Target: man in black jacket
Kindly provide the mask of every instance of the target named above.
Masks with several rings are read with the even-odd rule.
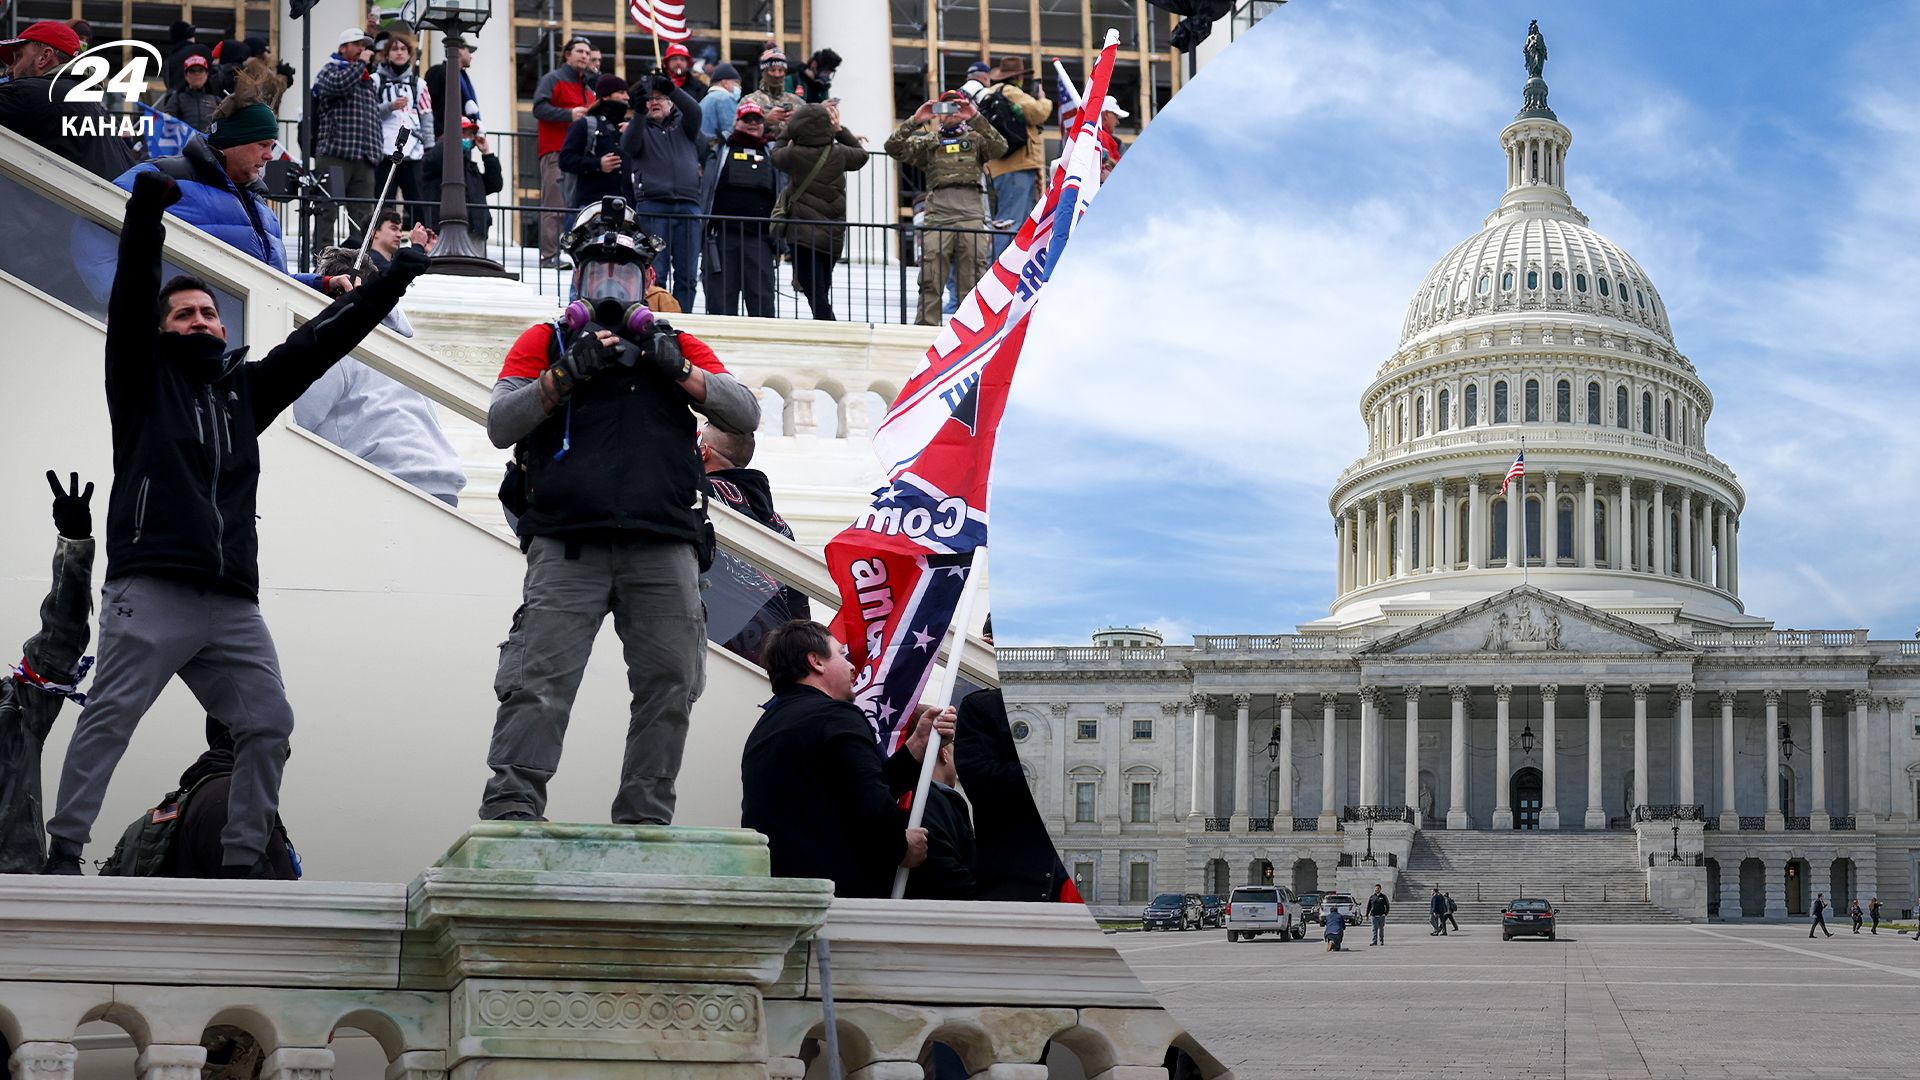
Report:
[[[928,856],[926,861],[909,875],[905,899],[970,900],[979,898],[974,872],[976,844],[967,801],[953,785],[957,782],[951,742],[941,743],[929,790],[927,807],[922,822],[928,837]]]
[[[795,619],[771,636],[762,657],[775,693],[745,744],[742,760],[742,826],[768,835],[773,876],[829,878],[839,897],[887,897],[897,867],[918,868],[928,856],[928,829],[907,827],[908,814],[896,801],[914,788],[930,732],[937,727],[945,739],[951,731],[951,710],[922,710],[913,732],[900,750],[884,760],[871,722],[852,701],[853,669],[842,644],[818,623]]]
[[[115,472],[107,520],[107,569],[100,630],[99,663],[91,701],[80,716],[64,763],[45,872],[75,874],[116,765],[142,716],[177,673],[208,712],[227,721],[234,735],[235,761],[222,876],[265,876],[264,856],[293,721],[273,644],[260,612],[255,517],[260,435],[305,390],[377,326],[428,262],[425,253],[403,248],[393,264],[301,326],[258,363],[244,362],[245,348],[230,351],[211,285],[183,275],[161,285],[164,210],[180,197],[179,184],[162,172],[136,175],[119,241],[119,257],[108,308],[105,373]]]
[[[1050,902],[1060,899],[1062,889],[1069,879],[1034,802],[1020,761],[1000,689],[979,690],[962,699],[958,712],[955,756],[958,777],[972,804],[978,841],[975,871],[979,900]]]
[[[0,127],[8,128],[61,157],[109,181],[132,166],[136,159],[127,141],[119,136],[112,116],[97,102],[67,101],[68,92],[79,84],[71,68],[61,71],[79,51],[79,40],[70,27],[52,19],[29,25],[18,38],[0,43],[0,72],[11,76],[0,88]]]
[[[89,502],[95,486],[89,482],[82,491],[76,474],[71,481],[72,491],[65,490],[51,470],[46,475],[54,493],[53,516],[60,537],[53,562],[53,585],[41,607],[41,629],[24,644],[22,659],[0,678],[0,873],[36,873],[45,859],[45,834],[42,820],[41,765],[45,740],[62,705],[70,697],[85,704],[76,687],[91,660],[81,659],[90,635],[91,571],[95,546]]]
[[[189,792],[162,875],[174,878],[220,878],[224,863],[223,835],[229,817],[235,746],[231,730],[213,716],[206,717],[207,750],[180,775],[179,787]],[[276,814],[263,854],[270,880],[296,880],[301,876],[291,844]]]
[[[630,98],[627,83],[617,75],[600,76],[595,86],[597,101],[569,127],[560,154],[560,169],[574,176],[572,209],[598,202],[602,197],[611,196],[632,202],[631,164],[621,147],[621,135],[627,123]]]
[[[1366,913],[1370,920],[1372,935],[1370,946],[1384,945],[1384,926],[1390,907],[1389,899],[1385,895],[1381,885],[1377,884],[1366,905]]]

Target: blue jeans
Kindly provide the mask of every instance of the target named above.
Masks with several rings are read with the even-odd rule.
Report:
[[[996,260],[1011,242],[1021,223],[1031,211],[1038,195],[1038,173],[1031,170],[1020,170],[993,177],[991,182],[995,200],[994,216],[998,220],[1009,220],[1013,222],[1012,231],[995,236],[991,255]]]
[[[692,311],[697,281],[700,243],[699,204],[692,200],[642,198],[636,201],[635,210],[642,228],[666,241],[666,247],[655,260],[654,267],[659,283],[671,292],[683,311]],[[669,280],[669,265],[673,271]]]

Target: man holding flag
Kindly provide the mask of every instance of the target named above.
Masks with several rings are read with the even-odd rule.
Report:
[[[866,718],[885,757],[899,748],[909,727],[902,722],[924,695],[940,643],[957,623],[957,633],[942,685],[928,700],[945,704],[952,694],[971,606],[970,578],[975,555],[986,547],[990,472],[996,436],[1033,308],[1086,204],[1099,187],[1099,157],[1094,130],[1117,52],[1118,34],[1109,31],[1075,129],[1044,200],[1031,211],[1015,238],[963,301],[877,428],[874,442],[888,479],[867,510],[826,547],[828,567],[839,586],[842,602],[833,627],[852,667],[851,697]],[[917,825],[931,778],[923,760],[911,824]],[[904,875],[896,878],[894,896],[904,892]]]

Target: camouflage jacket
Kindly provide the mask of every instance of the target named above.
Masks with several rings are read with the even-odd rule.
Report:
[[[916,125],[910,120],[904,122],[886,139],[885,150],[889,156],[925,172],[927,189],[933,191],[948,187],[962,187],[979,191],[983,165],[1007,152],[1006,140],[983,116],[976,113],[966,126],[949,132],[933,125]]]
[[[23,676],[0,677],[0,873],[38,873],[46,857],[41,779],[43,746],[65,697],[30,684]],[[48,683],[65,684],[76,681],[76,670],[90,637],[92,575],[95,541],[61,538],[53,562],[53,585],[41,608],[41,629],[24,644],[22,666]]]

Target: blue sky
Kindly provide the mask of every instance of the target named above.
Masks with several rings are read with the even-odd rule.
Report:
[[[1634,255],[1663,293],[1678,341],[1716,397],[1706,446],[1735,470],[1749,498],[1741,532],[1742,593],[1747,609],[1784,627],[1868,627],[1876,638],[1908,638],[1920,623],[1920,305],[1920,77],[1910,58],[1920,34],[1920,6],[1875,3],[1421,5],[1299,0],[1235,43],[1155,118],[1091,208],[1037,314],[1001,438],[995,477],[992,567],[996,634],[1003,644],[1080,643],[1098,626],[1147,623],[1180,640],[1205,632],[1281,632],[1326,613],[1333,594],[1333,545],[1326,496],[1336,475],[1365,449],[1358,397],[1396,344],[1407,302],[1427,271],[1495,206],[1505,179],[1497,135],[1520,107],[1526,22],[1541,19],[1553,108],[1573,132],[1567,186],[1595,228]]]

